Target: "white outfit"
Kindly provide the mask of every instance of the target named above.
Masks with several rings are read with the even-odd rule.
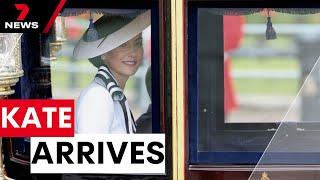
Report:
[[[110,134],[108,133],[117,134],[126,134],[127,132],[125,119],[124,112],[119,101],[113,100],[112,96],[105,86],[102,80],[96,77],[92,83],[86,88],[82,91],[77,101],[76,110],[76,124],[75,122],[76,133],[81,133]],[[134,124],[133,126],[134,121],[132,118],[131,113],[128,102],[125,100],[125,106],[128,119],[129,133],[134,133],[135,131]]]

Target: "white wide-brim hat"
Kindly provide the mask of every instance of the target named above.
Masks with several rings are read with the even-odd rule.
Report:
[[[97,40],[92,40],[92,38],[88,38],[88,32],[91,27],[90,26],[76,45],[73,52],[73,59],[87,59],[94,58],[112,50],[118,47],[136,36],[148,27],[151,23],[150,13],[151,14],[150,10],[148,10],[135,16],[115,16],[117,15],[108,16],[104,15],[96,21],[94,22],[93,26],[97,34]],[[96,66],[97,66],[94,62],[90,61]]]

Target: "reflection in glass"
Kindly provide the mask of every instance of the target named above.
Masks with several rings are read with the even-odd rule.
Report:
[[[21,63],[20,46],[19,41],[20,43],[20,34],[10,33],[0,33],[0,73],[4,74],[5,73],[9,73],[7,74],[19,72],[21,71]]]
[[[9,95],[14,93],[14,90],[11,90],[10,86],[14,86],[18,81],[19,80],[18,78],[23,75],[23,72],[21,64],[21,53],[20,42],[21,34],[13,33],[0,33],[0,95],[3,96]]]
[[[319,77],[320,67],[319,58],[317,58],[316,62],[307,76],[295,98],[288,109],[277,130],[256,165],[249,179],[250,180],[259,179],[262,175],[263,171],[277,171],[291,167],[288,165],[304,165],[299,167],[299,169],[318,170],[317,166],[320,162],[319,154],[320,152],[320,131],[319,116],[314,112],[308,115],[308,118],[314,122],[307,122],[309,123],[299,124],[290,122],[292,114],[296,114],[297,108],[296,108],[299,103],[299,99],[303,99],[319,93],[319,89],[318,88],[310,90],[311,87],[314,82],[314,78]],[[280,173],[268,172],[269,176],[273,178],[284,177],[291,179],[295,179],[296,177],[289,173],[284,173],[280,171]],[[273,164],[282,165],[272,167],[267,165],[275,165]],[[319,101],[319,97],[315,97],[317,102]],[[315,108],[319,109],[319,105],[315,105]]]

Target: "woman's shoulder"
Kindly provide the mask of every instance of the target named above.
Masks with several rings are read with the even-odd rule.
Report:
[[[77,101],[86,101],[93,102],[97,101],[102,103],[104,102],[108,102],[108,104],[112,102],[113,102],[112,96],[111,95],[107,89],[94,81],[91,84],[82,90],[79,97]]]
[[[108,91],[102,86],[98,84],[93,82],[89,86],[82,90],[81,94],[77,100],[76,111],[76,133],[105,133],[110,132],[110,128],[114,119],[114,103]]]

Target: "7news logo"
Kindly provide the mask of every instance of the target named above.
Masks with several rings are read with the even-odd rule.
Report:
[[[20,13],[17,18],[17,21],[5,22],[5,29],[38,29],[39,27],[39,22],[36,22],[24,21],[26,18],[30,10],[28,5],[26,4],[14,4],[15,8],[19,11],[20,11]]]

